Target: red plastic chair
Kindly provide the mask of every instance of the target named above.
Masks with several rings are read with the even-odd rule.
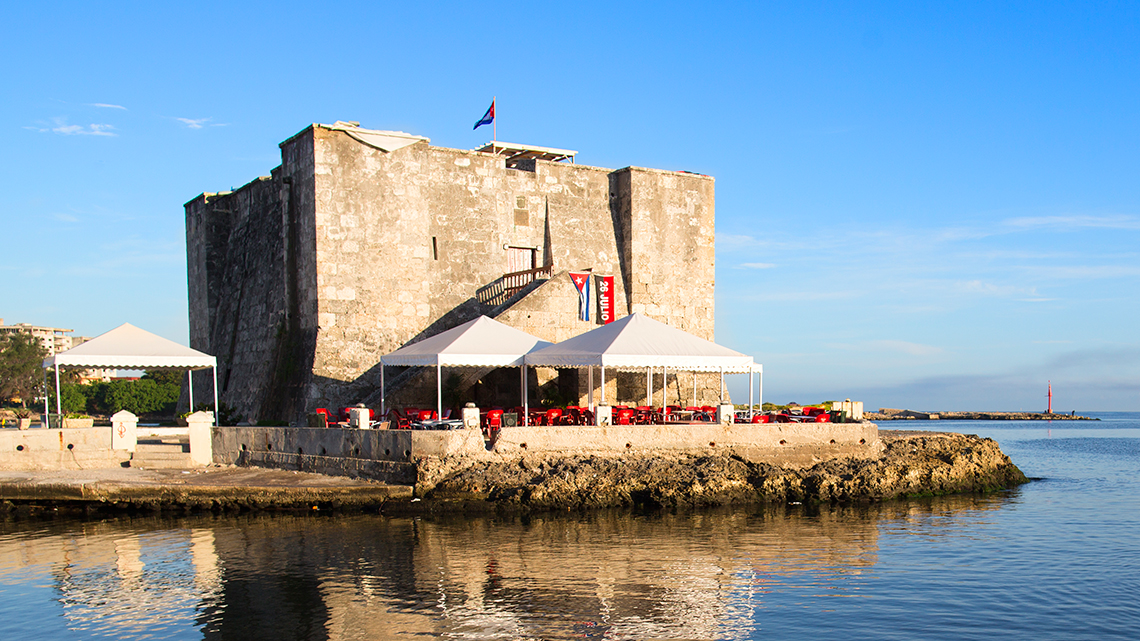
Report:
[[[596,419],[595,415],[591,410],[587,409],[582,409],[580,417],[580,425],[593,425],[596,423]]]
[[[482,416],[483,426],[486,430],[498,432],[502,425],[502,416],[504,412],[502,409],[493,409],[488,411]]]
[[[542,425],[549,426],[557,425],[562,414],[562,410],[558,408],[551,408],[545,412],[542,418]]]
[[[399,411],[394,408],[388,411],[388,418],[389,424],[392,429],[410,429],[410,421],[406,416],[401,415]]]
[[[420,422],[427,420],[434,420],[438,417],[436,411],[432,410],[419,410],[416,420]]]
[[[629,425],[632,423],[632,419],[634,415],[634,410],[626,408],[617,410],[616,418],[613,424],[622,425]]]
[[[751,424],[770,423],[771,421],[771,416],[764,414],[756,414],[752,417]]]
[[[820,413],[815,415],[815,423],[828,423],[832,422],[830,414],[825,412]]]

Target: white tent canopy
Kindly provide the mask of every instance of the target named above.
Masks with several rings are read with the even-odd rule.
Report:
[[[746,373],[753,370],[754,362],[752,357],[721,346],[665,324],[642,314],[635,313],[593,330],[529,354],[525,358],[527,365],[561,367],[604,367],[616,369],[642,369],[646,367],[663,366],[686,371],[717,371]]]
[[[62,413],[59,391],[59,369],[63,367],[82,368],[148,369],[180,369],[193,370],[210,368],[214,370],[214,390],[215,424],[218,416],[216,368],[217,362],[215,357],[179,344],[129,324],[124,324],[75,347],[45,359],[42,364],[44,368],[55,368],[57,413]],[[189,390],[191,409],[193,408],[193,389],[191,378]]]
[[[434,366],[437,370],[437,410],[442,417],[442,367],[522,367],[527,353],[553,344],[485,316],[476,319],[418,342],[408,345],[381,357],[381,411],[385,413],[384,394],[384,375],[383,370],[385,366]],[[526,379],[524,368],[522,377],[524,406],[526,403]]]
[[[593,367],[601,367],[603,403],[605,390],[605,368],[624,370],[650,370],[655,367],[668,368],[684,371],[720,372],[722,377],[722,398],[723,394],[723,375],[727,373],[747,373],[762,372],[762,367],[750,356],[729,349],[670,326],[639,313],[635,313],[603,326],[546,348],[532,352],[524,358],[528,366],[573,367],[589,367],[591,395]],[[651,379],[647,375],[647,389]]]

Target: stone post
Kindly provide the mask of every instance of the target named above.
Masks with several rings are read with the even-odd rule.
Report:
[[[190,455],[193,463],[199,465],[209,465],[213,463],[212,448],[212,428],[214,421],[213,412],[199,411],[191,414],[186,418],[189,428]]]
[[[370,410],[364,407],[355,407],[350,409],[349,426],[350,428],[370,429]]]
[[[612,423],[612,409],[610,405],[600,404],[596,408],[596,422],[597,426],[610,426]]]
[[[720,425],[727,426],[733,424],[735,415],[734,406],[731,404],[722,404],[718,406],[717,413],[717,420]]]
[[[124,450],[135,453],[137,444],[137,426],[138,420],[137,416],[127,410],[121,410],[111,417],[112,434],[111,439],[111,450]]]
[[[468,402],[462,410],[461,415],[464,429],[471,429],[476,430],[480,429],[480,413],[478,408],[474,403]]]

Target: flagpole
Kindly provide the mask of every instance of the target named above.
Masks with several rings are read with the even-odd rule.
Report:
[[[497,142],[497,96],[494,95],[492,104],[494,109],[494,113],[492,114],[493,134],[493,140],[492,149],[493,153],[497,153],[494,142]]]

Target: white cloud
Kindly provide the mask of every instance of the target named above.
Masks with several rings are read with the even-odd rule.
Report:
[[[176,120],[184,124],[191,129],[201,129],[208,126],[211,127],[223,127],[228,125],[225,123],[211,123],[212,118],[204,118],[194,119],[177,117]]]
[[[180,117],[175,119],[185,124],[189,129],[201,129],[211,118],[192,119],[188,118],[180,118]]]
[[[88,103],[91,107],[105,108],[123,110],[127,110],[126,107],[119,105],[107,103]]]
[[[777,292],[746,295],[740,296],[738,300],[764,301],[775,302],[800,302],[811,301],[842,300],[856,298],[863,296],[862,292],[851,290],[844,291],[803,291]]]
[[[850,351],[871,352],[889,352],[900,353],[915,356],[928,356],[942,353],[944,350],[940,347],[898,340],[885,340],[874,340],[851,344],[847,343],[829,344],[832,348]]]
[[[1098,266],[1084,265],[1073,265],[1069,266],[1039,266],[1023,268],[1027,272],[1038,277],[1061,279],[1097,279],[1131,277],[1140,276],[1140,267],[1127,265],[1102,265]]]
[[[752,236],[747,235],[720,233],[716,233],[715,238],[715,243],[723,248],[748,247],[755,245],[756,241]]]
[[[776,264],[772,263],[766,263],[757,262],[753,263],[743,263],[738,266],[738,268],[747,269],[768,269],[776,267]]]
[[[1019,229],[1049,228],[1066,230],[1083,228],[1104,229],[1140,230],[1140,219],[1134,216],[1121,215],[1107,216],[1072,215],[1064,216],[1019,217],[1004,221],[1005,225]]]
[[[81,135],[104,136],[110,137],[117,136],[112,125],[108,124],[91,124],[86,126],[80,125],[68,125],[65,118],[54,118],[50,124],[44,123],[40,126],[26,126],[25,129],[36,131],[44,133],[49,132],[64,135]]]

